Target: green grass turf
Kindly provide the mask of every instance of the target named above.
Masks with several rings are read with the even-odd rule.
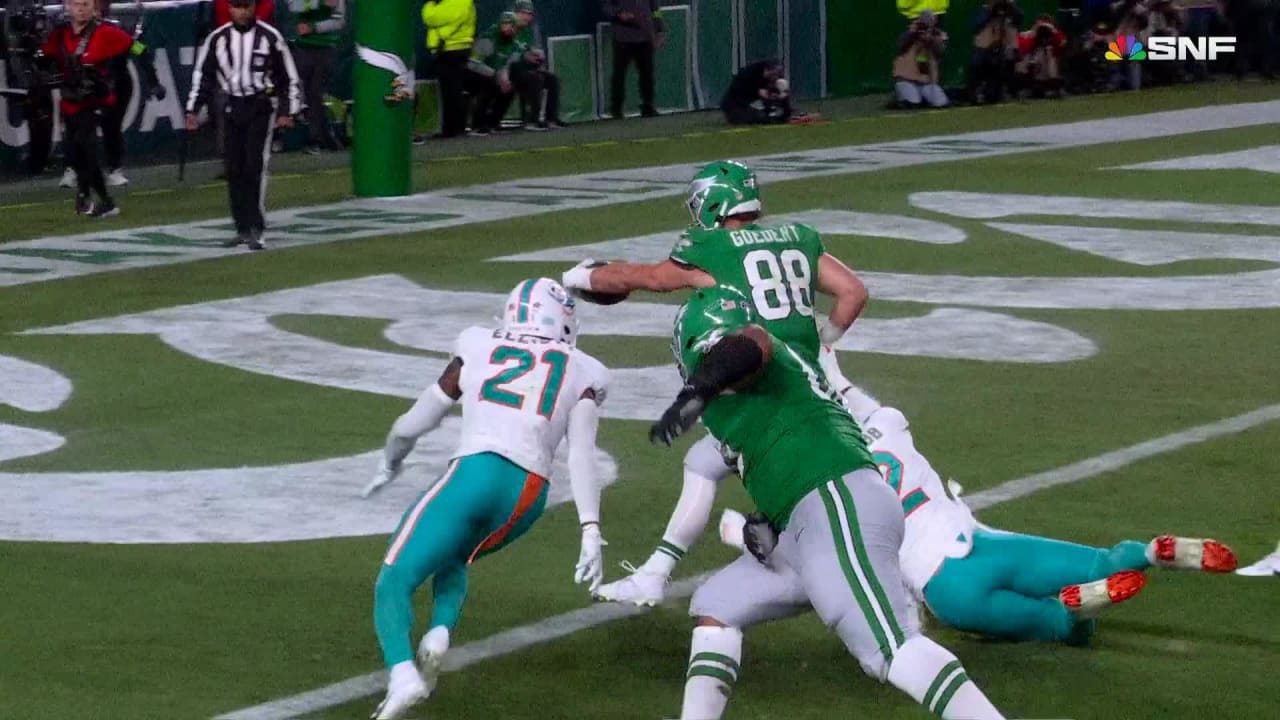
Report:
[[[521,219],[518,234],[495,222],[411,236],[363,240],[0,289],[0,352],[48,365],[74,379],[76,390],[64,408],[37,416],[0,406],[0,421],[55,430],[69,438],[61,451],[0,465],[3,472],[199,468],[298,462],[376,448],[405,401],[281,380],[200,362],[145,336],[20,336],[25,329],[381,273],[398,273],[429,287],[503,292],[522,277],[563,271],[563,263],[482,263],[492,255],[669,230],[686,221],[678,202],[668,199]],[[0,718],[199,718],[338,681],[380,665],[370,622],[372,587],[385,537],[236,546],[121,546],[0,542]],[[1007,314],[1062,326],[1095,341],[1099,354],[1079,362],[1037,365],[845,354],[845,371],[910,416],[920,449],[970,491],[1280,401],[1273,361],[1280,353],[1277,310],[1190,312],[1015,310]],[[1106,617],[1094,649],[985,642],[945,631],[938,634],[1010,716],[1098,718],[1269,718],[1280,687],[1272,670],[1280,660],[1274,587],[1270,581],[1156,573],[1143,595]],[[902,214],[945,222],[968,231],[968,241],[951,247],[852,237],[831,239],[831,248],[859,269],[922,273],[1149,276],[1233,272],[1266,265],[1219,259],[1145,268],[1070,251],[908,206],[909,193],[936,190],[1275,204],[1273,176],[1245,171],[1126,173],[1102,167],[1275,144],[1275,125],[1244,130],[942,164],[771,185],[766,199],[773,214],[822,207]],[[1272,549],[1280,524],[1272,481],[1280,424],[1275,423],[991,509],[981,517],[999,527],[1100,544],[1166,532],[1219,536],[1250,560]],[[421,718],[657,718],[676,714],[689,638],[682,602],[660,610],[449,675]],[[428,166],[422,188],[614,167],[877,141],[1277,96],[1268,85],[1214,85],[1187,89],[797,128],[505,157]],[[866,678],[813,618],[803,618],[751,632],[732,718],[925,717],[924,711]],[[574,512],[564,506],[549,513],[527,539],[477,565],[456,645],[583,606],[585,594],[569,582],[578,546]],[[607,561],[642,560],[656,543],[679,490],[680,450],[656,451],[643,442],[644,423],[606,420],[600,442],[619,462],[621,481],[604,494]],[[114,226],[218,216],[225,211],[220,188],[183,196],[135,196]],[[348,345],[390,350],[377,321],[282,315],[277,326]],[[586,338],[582,346],[619,367],[669,362],[666,340]],[[4,210],[5,228],[24,238],[68,230],[67,209],[54,205]],[[329,174],[272,190],[276,205],[342,198],[346,179]],[[733,554],[708,542],[692,551],[678,572],[687,575],[716,567]],[[1181,223],[1092,221],[1098,225],[1253,233],[1265,230]],[[920,316],[930,305],[872,301],[867,317]],[[377,700],[372,698],[316,717],[363,717]],[[740,488],[725,489],[716,507],[748,507]]]

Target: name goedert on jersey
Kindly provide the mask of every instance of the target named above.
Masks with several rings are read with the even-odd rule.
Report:
[[[774,228],[745,229],[730,231],[730,237],[735,247],[763,244],[786,243],[800,243],[800,236],[797,225],[784,225]]]

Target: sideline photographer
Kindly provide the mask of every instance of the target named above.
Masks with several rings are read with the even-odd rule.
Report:
[[[1028,91],[1034,97],[1061,97],[1064,88],[1060,68],[1060,59],[1067,42],[1066,35],[1056,27],[1050,14],[1039,15],[1032,27],[1018,36],[1019,59],[1015,71],[1020,90]]]
[[[939,64],[946,47],[947,35],[936,25],[936,18],[932,11],[924,10],[899,40],[899,53],[893,64],[893,78],[898,102],[910,108],[918,108],[927,103],[931,107],[940,108],[948,105],[949,101],[939,82]]]
[[[26,160],[27,173],[34,176],[43,173],[51,156],[54,120],[53,89],[60,80],[53,79],[41,49],[53,24],[43,6],[36,0],[11,1],[4,7],[3,30],[0,34],[0,58],[4,63],[4,89],[0,101],[9,103],[10,118],[25,118],[29,130],[30,143]]]
[[[1012,0],[989,0],[978,12],[975,22],[974,54],[970,72],[970,94],[974,103],[995,103],[1002,101],[1006,87],[1010,84],[1017,47],[1017,33],[1024,14]]]
[[[76,212],[94,217],[117,215],[119,211],[107,190],[97,151],[97,136],[101,112],[111,109],[116,103],[110,66],[113,59],[128,53],[133,44],[133,37],[118,28],[95,20],[96,9],[93,0],[67,0],[69,22],[54,29],[42,47],[43,54],[55,64],[61,73],[61,95],[60,108],[69,138],[77,180]],[[90,202],[89,190],[97,194],[98,202]]]

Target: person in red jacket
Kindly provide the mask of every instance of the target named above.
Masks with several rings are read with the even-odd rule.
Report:
[[[1018,34],[1017,41],[1019,59],[1015,65],[1015,76],[1020,89],[1031,93],[1033,97],[1061,97],[1063,83],[1059,67],[1059,60],[1066,43],[1066,35],[1054,25],[1053,17],[1042,13],[1029,30]]]
[[[214,0],[214,18],[215,28],[231,22],[230,11],[230,0]],[[274,0],[259,0],[255,7],[255,13],[257,20],[274,24]]]
[[[116,99],[112,86],[110,68],[111,60],[128,52],[134,41],[130,35],[117,27],[100,23],[95,18],[96,9],[94,0],[69,0],[67,6],[70,23],[56,28],[47,38],[42,51],[59,69],[63,76],[60,108],[72,146],[77,180],[77,212],[95,217],[116,215],[119,211],[106,188],[104,176],[98,160],[97,139],[101,110],[114,106]],[[96,192],[97,202],[90,202],[89,190]]]

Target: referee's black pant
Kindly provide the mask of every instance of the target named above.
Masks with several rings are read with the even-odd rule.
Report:
[[[224,167],[232,214],[237,235],[247,235],[255,231],[260,233],[265,229],[264,206],[268,163],[271,150],[271,131],[275,116],[275,107],[270,98],[262,95],[249,97],[226,96],[224,111],[225,132],[224,141]]]

